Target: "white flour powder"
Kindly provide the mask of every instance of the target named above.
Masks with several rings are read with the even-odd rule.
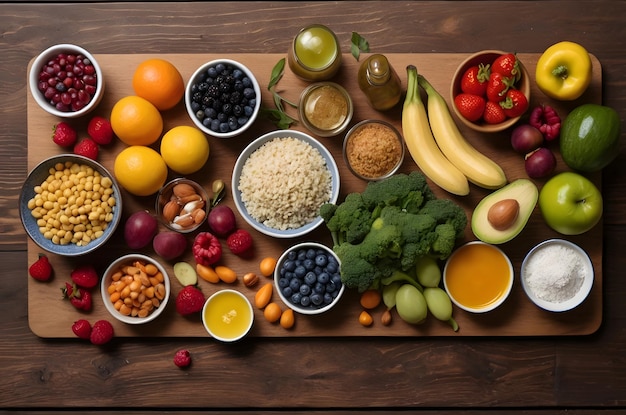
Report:
[[[581,288],[585,275],[585,265],[576,251],[569,247],[560,245],[550,245],[542,248],[534,253],[527,263],[523,277],[527,285],[538,298],[554,303],[559,303],[571,299]]]

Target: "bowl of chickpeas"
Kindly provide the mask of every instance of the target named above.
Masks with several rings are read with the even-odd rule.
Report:
[[[166,307],[171,292],[169,276],[165,268],[157,261],[146,255],[140,254],[127,254],[113,261],[106,270],[101,280],[101,289],[102,299],[106,309],[116,319],[127,324],[144,324],[152,321],[158,317]]]
[[[19,201],[20,217],[26,232],[37,245],[47,252],[63,256],[72,257],[91,253],[105,244],[113,234],[120,222],[122,214],[122,201],[120,189],[113,175],[101,164],[86,157],[70,154],[62,154],[43,160],[32,169],[23,184]]]

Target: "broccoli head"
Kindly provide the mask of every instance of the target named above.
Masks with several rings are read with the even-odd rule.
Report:
[[[430,188],[424,175],[417,171],[414,171],[408,174],[397,174],[381,181],[368,183],[362,194],[362,198],[364,203],[371,212],[378,206],[397,206],[410,212],[414,212],[421,207],[424,202],[435,198],[434,194]]]
[[[335,246],[334,250],[341,262],[341,276],[342,282],[347,287],[357,289],[360,293],[377,284],[377,281],[383,277],[382,271],[373,263],[362,257],[363,252],[360,246],[344,243],[338,246]]]
[[[452,224],[444,223],[436,226],[434,234],[435,234],[435,238],[432,244],[430,253],[440,259],[445,259],[450,256],[455,246],[457,235],[457,229]]]
[[[365,206],[360,193],[349,193],[342,204],[337,205],[331,204],[324,204],[320,209],[320,215],[324,220],[332,236],[334,245],[339,245],[345,242],[353,243],[358,243],[363,240],[370,230],[373,219],[372,214]]]
[[[432,216],[437,224],[451,224],[455,231],[455,235],[457,238],[463,236],[468,220],[464,209],[451,200],[449,199],[433,199],[426,202],[423,207],[419,210],[419,214]]]

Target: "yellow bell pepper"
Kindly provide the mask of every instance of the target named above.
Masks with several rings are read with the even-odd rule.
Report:
[[[592,74],[592,63],[589,54],[585,48],[577,43],[566,41],[562,41],[551,46],[541,55],[537,63],[536,70],[536,81],[537,85],[542,92],[551,98],[564,101],[571,101],[580,97],[586,90],[591,82]]]

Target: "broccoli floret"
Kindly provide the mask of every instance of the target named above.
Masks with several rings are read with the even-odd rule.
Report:
[[[446,223],[437,225],[434,233],[436,237],[432,244],[430,253],[440,259],[446,259],[452,252],[455,246],[457,235],[457,229],[451,224]]]
[[[373,219],[372,214],[365,206],[360,193],[349,193],[342,204],[337,205],[331,204],[324,204],[320,209],[320,215],[324,220],[332,236],[334,245],[340,245],[345,242],[354,244],[362,241],[370,230]]]
[[[459,237],[463,236],[468,220],[465,211],[458,205],[450,199],[433,199],[426,202],[423,207],[419,210],[419,214],[432,216],[438,224],[448,224],[453,226],[455,230],[455,237]]]
[[[397,174],[381,181],[368,183],[362,194],[362,198],[364,203],[371,212],[378,206],[397,206],[410,212],[414,212],[421,207],[424,202],[435,198],[434,194],[428,185],[425,176],[416,171],[407,174]]]
[[[370,262],[362,257],[363,251],[359,245],[353,245],[348,243],[344,243],[338,246],[335,246],[334,251],[340,259],[342,264],[341,271],[341,275],[342,283],[349,288],[356,288],[360,293],[375,285],[377,281],[383,278],[383,273],[374,263]]]

